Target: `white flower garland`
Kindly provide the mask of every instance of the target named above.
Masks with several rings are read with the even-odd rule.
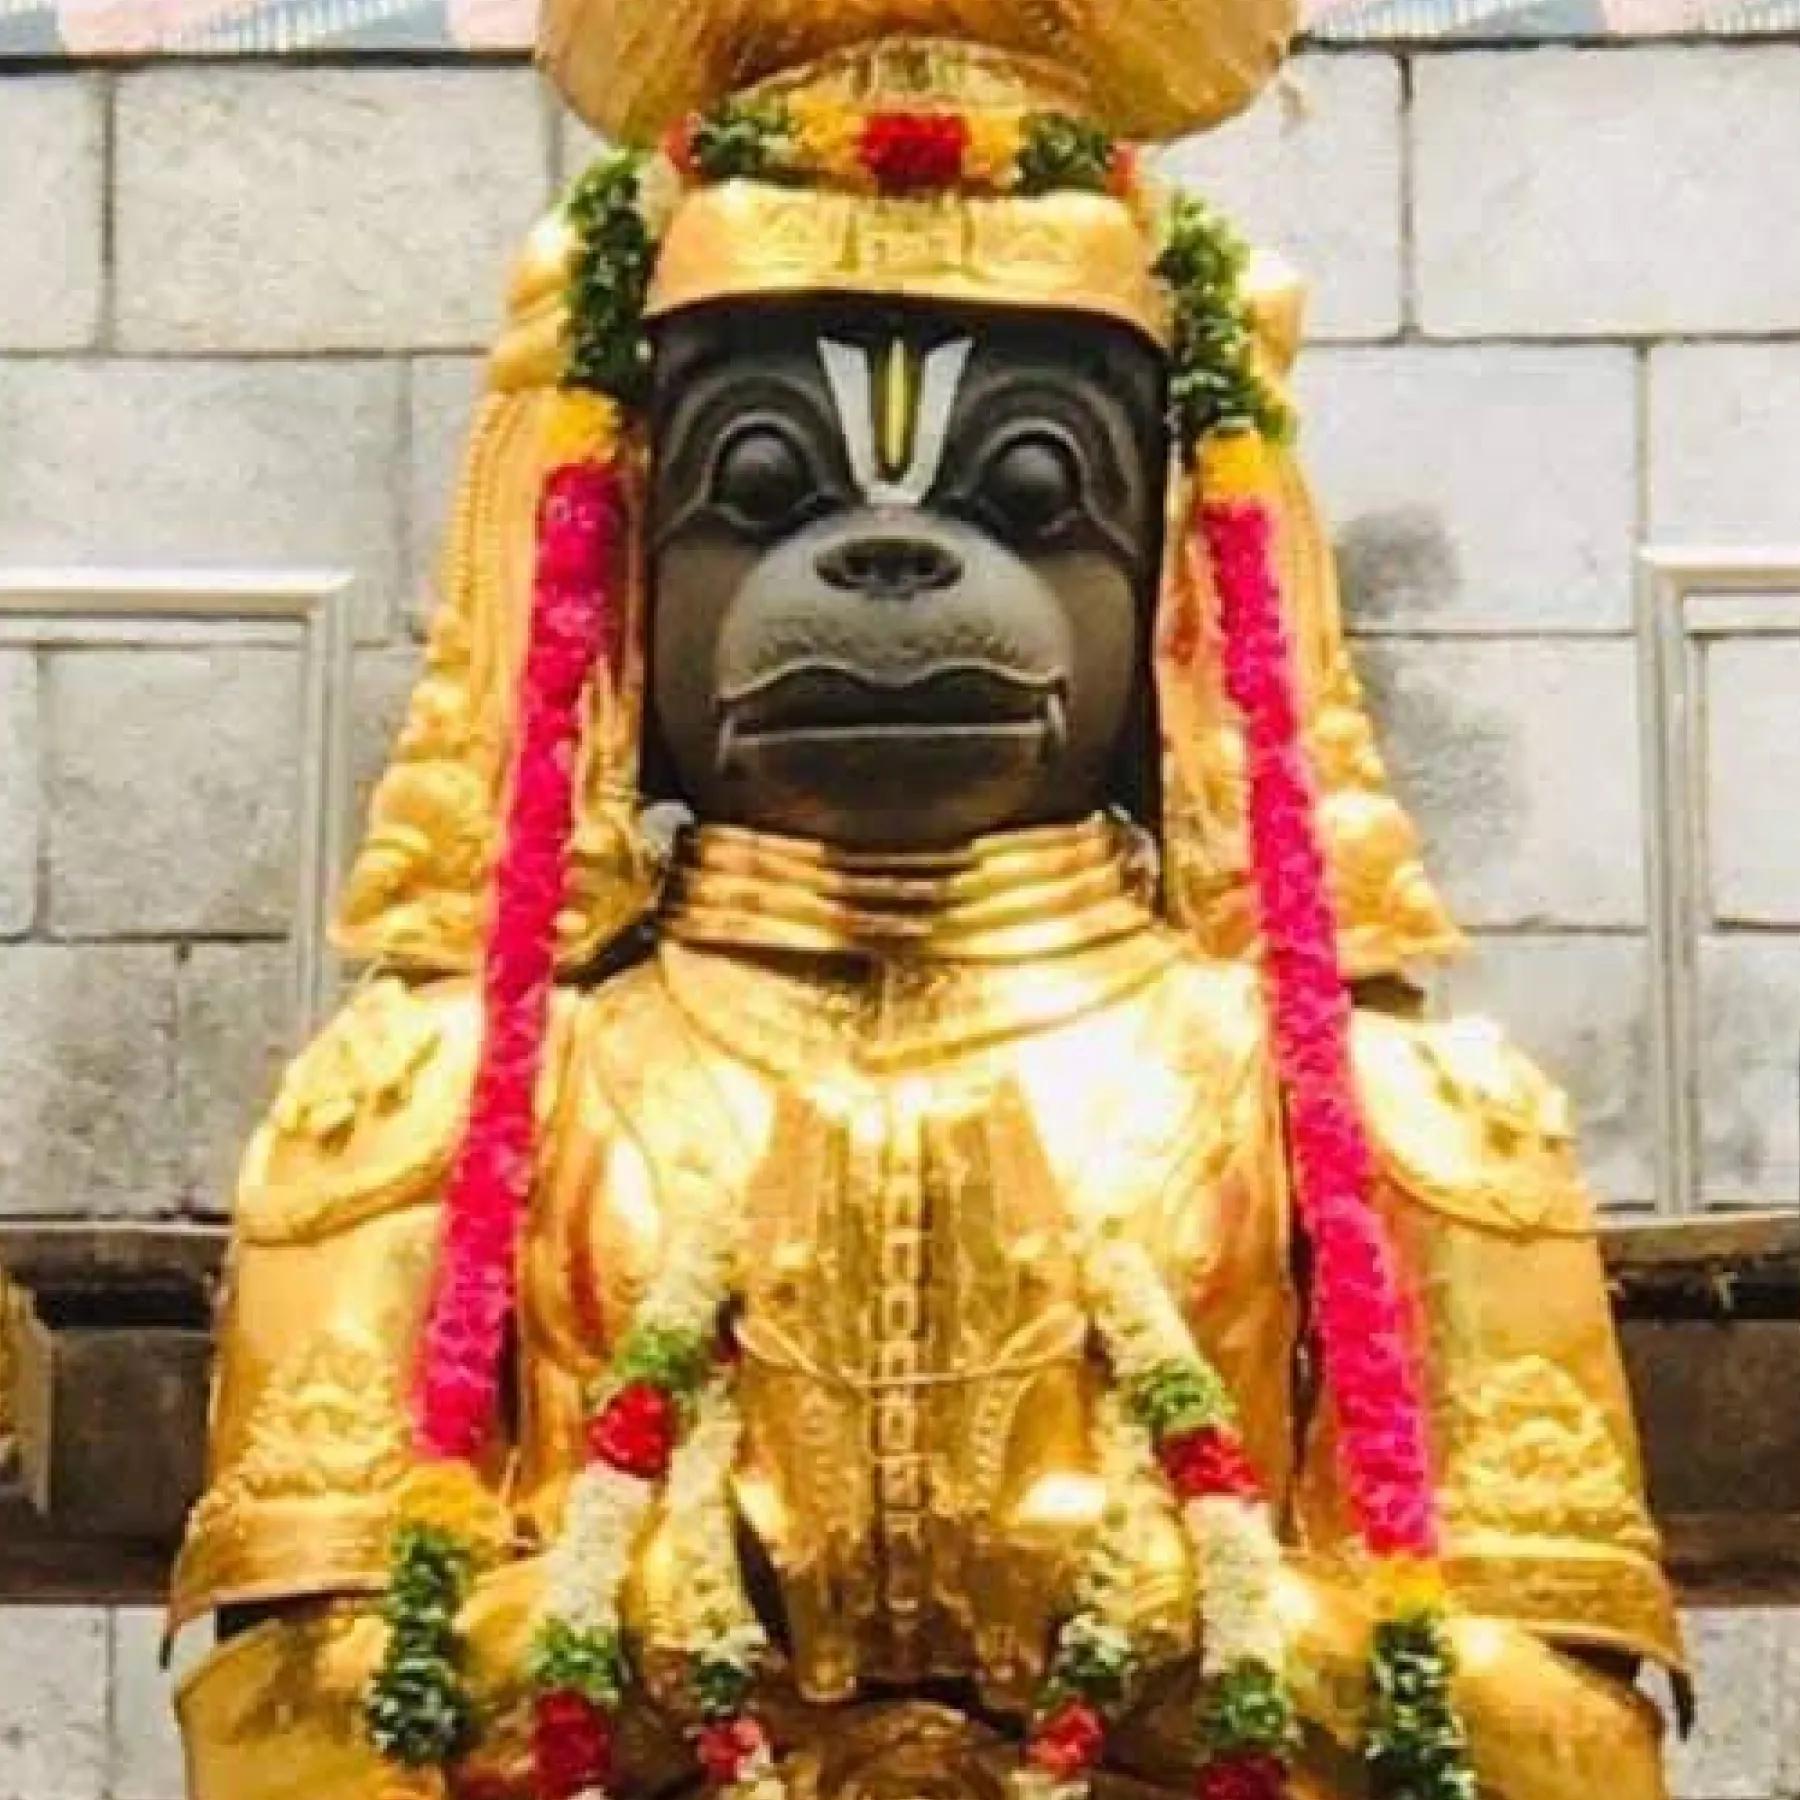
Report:
[[[711,1333],[736,1284],[746,1229],[743,1211],[719,1183],[694,1183],[681,1193],[677,1225],[672,1230],[665,1254],[634,1315],[633,1327],[700,1336]]]
[[[1192,1335],[1153,1260],[1142,1244],[1124,1236],[1116,1225],[1106,1223],[1092,1230],[1080,1251],[1080,1264],[1090,1311],[1098,1327],[1116,1377],[1127,1384],[1169,1364],[1195,1362],[1197,1355]]]
[[[586,1465],[570,1485],[562,1527],[547,1556],[540,1619],[555,1620],[575,1630],[616,1636],[620,1629],[620,1602],[634,1553],[657,1494],[653,1484],[603,1464]]]
[[[1289,1658],[1287,1636],[1277,1598],[1283,1555],[1267,1499],[1238,1492],[1217,1492],[1186,1499],[1181,1506],[1182,1525],[1198,1571],[1197,1626],[1203,1678],[1228,1688],[1267,1682],[1286,1692]],[[1116,1377],[1126,1388],[1180,1371],[1219,1383],[1146,1247],[1124,1235],[1116,1222],[1101,1220],[1091,1225],[1081,1246],[1082,1273],[1092,1317]],[[1237,1422],[1221,1385],[1214,1428],[1237,1442]],[[1143,1433],[1143,1455],[1154,1460],[1158,1452],[1148,1432]],[[1019,1792],[1014,1800],[1049,1800]],[[1111,1439],[1124,1455],[1125,1437]]]
[[[1191,1501],[1182,1508],[1184,1524],[1207,1590],[1206,1631],[1202,1649],[1202,1673],[1216,1678],[1245,1662],[1255,1662],[1278,1674],[1285,1668],[1287,1646],[1274,1595],[1282,1564],[1282,1551],[1271,1527],[1268,1505],[1227,1494]]]
[[[738,1554],[730,1485],[743,1435],[742,1420],[726,1382],[715,1379],[698,1402],[695,1422],[671,1463],[666,1492],[668,1524],[682,1571],[682,1627],[672,1648],[753,1668],[768,1651],[768,1638],[750,1603]]]

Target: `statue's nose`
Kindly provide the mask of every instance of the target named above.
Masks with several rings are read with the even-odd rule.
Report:
[[[961,559],[953,550],[927,537],[885,533],[849,538],[821,551],[816,560],[817,573],[830,587],[881,599],[904,599],[950,587],[960,581],[965,570]]]

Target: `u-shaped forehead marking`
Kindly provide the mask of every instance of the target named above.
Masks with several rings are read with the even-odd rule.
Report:
[[[871,504],[921,506],[942,468],[955,406],[974,347],[972,339],[957,339],[935,346],[922,356],[917,381],[889,380],[897,360],[915,354],[905,340],[896,340],[881,356],[867,346],[822,338],[817,347],[837,412],[848,464],[860,491]],[[889,472],[883,440],[910,447],[905,467]],[[896,418],[893,409],[910,405],[911,418]]]

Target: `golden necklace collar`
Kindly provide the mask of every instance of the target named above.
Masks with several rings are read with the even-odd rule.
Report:
[[[727,827],[703,826],[687,835],[677,857],[664,902],[663,929],[677,941],[710,947],[846,954],[936,962],[1007,963],[1086,949],[1140,932],[1150,923],[1149,882],[1133,829],[1108,817],[1095,817],[1078,824],[996,834],[950,852],[889,855],[840,852],[818,843]]]

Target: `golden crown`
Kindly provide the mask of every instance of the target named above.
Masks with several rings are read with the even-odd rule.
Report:
[[[982,50],[1013,63],[1021,85],[1056,95],[1122,136],[1157,142],[1217,123],[1245,106],[1277,72],[1295,27],[1295,0],[544,0],[539,58],[575,109],[594,127],[623,142],[648,143],[677,119],[755,85],[823,62],[912,41]],[[958,98],[926,90],[921,98]]]

